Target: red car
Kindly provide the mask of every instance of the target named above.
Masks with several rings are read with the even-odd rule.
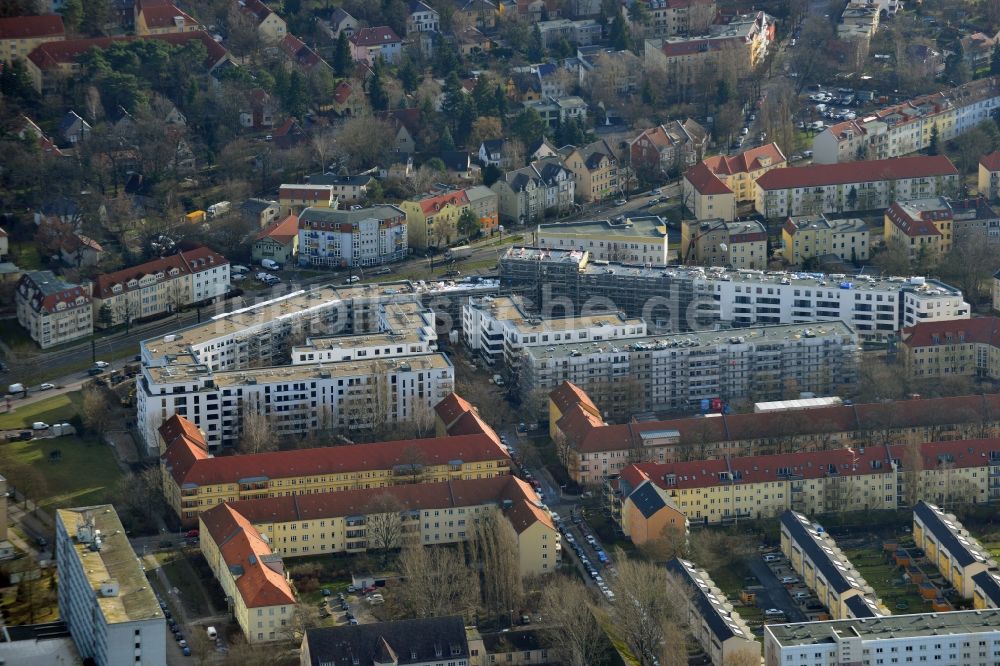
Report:
[[[185,538],[195,538],[199,537],[199,530],[195,529],[193,529],[185,533]]]

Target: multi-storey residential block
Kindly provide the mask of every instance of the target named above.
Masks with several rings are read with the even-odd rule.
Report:
[[[402,260],[408,255],[408,222],[406,214],[401,208],[391,205],[379,205],[368,208],[353,210],[338,210],[327,208],[307,208],[298,216],[298,260],[300,265],[332,268],[379,265]]]
[[[717,6],[715,0],[639,0],[644,3],[650,18],[651,37],[659,37],[680,36],[704,34],[715,20],[717,12]]]
[[[903,329],[900,340],[900,355],[908,374],[912,379],[919,380],[953,376],[961,376],[1000,379],[1000,320],[996,317],[978,317],[962,321],[920,323]]]
[[[883,160],[906,155],[928,148],[935,130],[939,141],[948,141],[989,119],[994,110],[1000,106],[1000,79],[990,77],[976,80],[948,90],[927,95],[877,111],[872,116],[833,125],[814,137],[812,146],[814,164],[829,164],[859,160]]]
[[[549,391],[568,380],[590,393],[605,410],[617,415],[667,409],[689,409],[709,400],[735,401],[750,397],[780,396],[790,387],[819,394],[834,394],[857,379],[858,359],[857,334],[841,321],[806,327],[799,325],[775,325],[736,331],[714,331],[605,341],[559,342],[525,349],[519,362],[518,387],[525,396],[538,389]]]
[[[65,39],[65,31],[61,15],[56,14],[49,14],[38,16],[17,16],[5,18],[0,18],[0,62],[10,64],[16,59],[24,60],[35,48],[44,43],[52,41],[60,41]]]
[[[714,664],[757,663],[760,659],[761,647],[754,637],[752,631],[741,617],[727,602],[725,593],[717,588],[707,572],[698,568],[691,561],[675,558],[666,563],[667,571],[676,577],[677,582],[684,585],[687,598],[683,601],[691,632]]]
[[[437,666],[446,662],[456,666],[467,666],[472,663],[470,659],[470,645],[463,617],[455,616],[401,620],[351,626],[311,628],[306,631],[301,644],[301,666],[322,666],[328,664],[349,664],[360,659],[358,655],[371,655],[374,665],[395,664],[399,666]]]
[[[707,158],[702,162],[733,191],[737,203],[755,201],[755,182],[764,174],[772,170],[787,167],[787,160],[779,147],[774,142],[759,147],[750,149],[734,156],[718,155]]]
[[[764,653],[767,666],[783,664],[808,664],[812,666],[834,666],[842,664],[857,664],[864,666],[924,661],[943,666],[990,666],[996,662],[996,652],[1000,650],[1000,610],[931,613],[786,624],[765,624],[764,629]]]
[[[17,322],[27,330],[31,338],[43,349],[89,336],[93,331],[93,318],[90,291],[85,287],[66,283],[49,271],[28,271],[23,274],[17,284],[16,297]]]
[[[983,156],[980,160],[978,170],[978,179],[977,184],[979,194],[986,197],[991,200],[1000,199],[1000,150]]]
[[[542,119],[550,128],[554,129],[562,123],[577,121],[586,121],[588,105],[581,97],[572,95],[565,95],[558,97],[550,97],[534,100],[527,100],[522,103],[523,108],[536,111]]]
[[[883,237],[887,246],[901,249],[911,260],[926,257],[933,261],[943,258],[951,249],[953,242],[953,215],[949,201],[943,197],[929,198],[894,202],[885,212]]]
[[[781,551],[788,559],[792,569],[798,574],[805,585],[814,592],[821,603],[828,608],[832,619],[871,618],[889,615],[889,611],[875,595],[871,587],[843,554],[830,536],[801,513],[787,509],[780,517]]]
[[[868,260],[870,248],[870,232],[867,224],[857,218],[838,219],[832,220],[821,214],[789,217],[782,227],[782,254],[785,260],[791,264],[800,265],[804,262],[830,255],[834,256],[842,261],[855,263]]]
[[[722,414],[714,418],[692,417],[659,421],[608,425],[603,420],[603,411],[580,389],[567,382],[549,394],[550,435],[553,440],[563,440],[568,450],[566,465],[572,477],[582,483],[595,483],[619,473],[632,461],[639,459],[673,462],[695,459],[774,454],[784,451],[822,451],[830,449],[859,449],[881,443],[915,446],[929,441],[992,438],[1000,436],[1000,398],[992,396],[968,396],[822,407],[775,413]],[[1000,489],[991,489],[990,499],[1000,498]],[[821,502],[816,510],[823,511]]]
[[[580,201],[589,202],[599,201],[619,195],[622,191],[619,178],[617,157],[604,138],[579,148],[571,146],[562,148],[563,165],[573,173],[576,181],[575,195]]]
[[[545,318],[527,312],[519,299],[505,296],[470,298],[462,308],[462,323],[463,339],[466,347],[479,353],[490,366],[501,360],[509,366],[516,366],[523,351],[529,347],[546,347],[555,343],[612,340],[646,336],[646,324],[640,319],[626,317],[620,313],[602,313],[575,317]]]
[[[662,218],[655,216],[634,216],[615,221],[605,220],[591,220],[554,224],[539,224],[535,233],[536,245],[540,247],[587,251],[592,262],[612,261],[651,266],[666,266],[670,259],[666,223]]]
[[[391,27],[386,26],[360,27],[349,40],[354,60],[365,63],[369,66],[373,66],[380,57],[386,64],[393,64],[402,56],[402,41],[396,34]]]
[[[815,164],[810,166],[781,168],[766,173],[756,181],[755,210],[766,217],[773,218],[822,213],[836,213],[887,208],[895,201],[952,195],[958,188],[958,171],[946,156],[917,156],[874,161],[864,161],[848,164]]]
[[[709,266],[723,266],[736,269],[763,269],[767,267],[767,230],[759,221],[753,220],[736,222],[717,219],[683,220],[681,226],[681,240],[680,257],[683,262]]]
[[[343,204],[356,204],[366,199],[368,194],[368,188],[374,182],[374,178],[369,172],[357,175],[341,175],[330,173],[313,175],[308,178],[309,184],[322,185],[328,185],[332,187],[334,196]]]
[[[971,536],[956,519],[954,515],[946,513],[937,506],[921,500],[913,507],[913,536],[916,546],[924,550],[927,557],[962,597],[966,599],[972,599],[975,585],[974,576],[991,570],[996,571],[997,563],[975,538]]]
[[[467,430],[469,434],[456,434],[443,437],[217,457],[208,454],[208,440],[192,421],[176,415],[162,425],[159,432],[166,447],[161,459],[165,495],[168,505],[185,526],[193,526],[201,512],[222,503],[298,494],[307,494],[379,489],[402,484],[431,483],[453,480],[486,479],[509,474],[510,459],[493,430],[480,419],[471,424],[464,422],[452,431]]]
[[[195,303],[211,302],[225,295],[230,290],[230,264],[226,258],[206,247],[201,246],[113,273],[98,275],[93,284],[93,318],[98,327],[108,327],[159,314],[172,312]]]
[[[765,58],[775,35],[775,20],[762,12],[735,17],[727,26],[709,26],[709,34],[685,37],[680,36],[646,39],[644,43],[644,60],[647,68],[663,70],[671,82],[680,85],[695,85],[700,77],[710,70],[734,71],[738,77],[744,77],[755,69]]]
[[[613,517],[621,528],[622,532],[637,546],[662,540],[673,540],[687,535],[691,523],[665,491],[654,483],[643,469],[636,465],[628,465],[616,479],[608,481],[605,485],[608,504],[613,509]]]
[[[708,143],[709,135],[706,129],[692,119],[688,118],[683,121],[676,120],[644,130],[639,136],[629,142],[629,154],[631,166],[641,173],[657,177],[666,176],[674,172],[680,173],[703,158]]]
[[[408,238],[411,246],[420,249],[445,246],[457,241],[468,238],[467,234],[459,230],[458,220],[466,210],[472,211],[480,223],[482,232],[489,233],[497,227],[500,211],[499,198],[495,190],[480,185],[462,189],[438,189],[410,200],[401,202],[399,206],[405,213],[408,229]]]
[[[642,316],[652,328],[675,331],[700,330],[721,321],[740,326],[771,324],[804,324],[842,320],[866,339],[882,339],[920,321],[939,321],[970,318],[970,307],[959,290],[940,282],[919,277],[875,278],[867,275],[850,278],[842,274],[783,273],[763,274],[753,271],[674,267],[665,270],[624,264],[592,265],[587,252],[513,247],[500,260],[501,282],[525,294],[540,309],[560,300],[560,308],[568,304],[578,313],[595,297],[602,297],[605,308],[619,309],[631,316]]]
[[[568,169],[560,159],[553,157],[535,161],[528,166],[505,173],[503,177],[490,187],[498,196],[499,216],[506,224],[524,224],[537,221],[548,215],[564,215],[572,209],[576,196],[576,180],[573,172]]]
[[[699,162],[685,172],[682,184],[683,205],[692,216],[698,220],[715,218],[730,222],[736,219],[736,197],[734,191],[703,162]]]
[[[580,47],[595,44],[601,40],[602,34],[601,24],[592,19],[573,20],[562,18],[553,20],[543,21],[536,24],[542,37],[543,44],[547,49],[558,45],[562,40]]]
[[[133,666],[137,664],[160,666],[166,665],[166,624],[164,615],[114,508],[107,504],[56,510],[56,533],[54,551],[57,567],[59,615],[69,629],[81,657],[103,666]]]
[[[960,199],[954,199],[949,201],[951,209],[953,235],[955,244],[966,242],[973,244],[983,243],[988,244],[995,244],[1000,242],[1000,215],[987,201],[983,196]]]

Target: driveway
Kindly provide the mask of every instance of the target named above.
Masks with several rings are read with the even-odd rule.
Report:
[[[750,570],[757,578],[764,589],[757,593],[757,605],[763,609],[776,608],[784,612],[788,622],[801,622],[807,619],[798,607],[789,594],[787,590],[763,560],[760,556],[753,556],[749,563]]]

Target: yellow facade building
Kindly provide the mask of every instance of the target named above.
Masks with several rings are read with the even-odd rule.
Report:
[[[605,139],[601,139],[580,148],[569,146],[560,150],[564,166],[574,174],[576,198],[585,202],[601,201],[621,195],[623,184],[619,180],[618,158]]]
[[[973,599],[976,585],[974,577],[997,567],[997,563],[975,538],[971,536],[956,519],[954,515],[947,513],[935,505],[921,500],[913,508],[913,535],[914,543],[925,551],[927,559],[933,563],[944,577],[964,599]]]
[[[1000,379],[1000,317],[977,317],[967,320],[920,323],[902,330],[899,351],[909,377],[916,380],[953,376],[961,376]]]
[[[868,227],[862,220],[855,218],[835,220],[829,220],[822,214],[791,217],[787,218],[782,228],[782,256],[790,264],[799,265],[806,261],[832,254],[844,262],[866,261],[869,257],[870,245],[870,232]]]
[[[410,247],[422,249],[429,247],[445,247],[460,237],[458,223],[461,214],[471,206],[465,190],[450,190],[442,192],[437,192],[413,200],[400,202],[399,206],[406,214],[409,241]]]
[[[30,53],[38,46],[47,42],[65,40],[65,31],[61,15],[56,14],[37,16],[18,16],[6,18],[0,18],[0,63],[10,64],[16,59],[25,60]]]
[[[884,217],[884,241],[887,246],[901,248],[907,255],[911,261],[926,257],[932,260],[943,258],[952,249],[954,217],[951,206],[946,198],[942,197],[929,198],[894,202],[886,211]]]

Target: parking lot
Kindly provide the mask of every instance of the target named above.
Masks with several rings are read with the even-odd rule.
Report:
[[[772,622],[780,622],[784,621],[795,622],[817,619],[825,610],[816,598],[798,578],[783,555],[779,552],[765,553],[752,559],[750,566],[751,571],[761,584],[756,590],[756,604],[764,611],[765,621]]]
[[[587,581],[609,602],[614,602],[615,598],[614,593],[610,590],[606,576],[616,574],[615,570],[610,558],[596,537],[579,515],[575,514],[562,518],[557,524],[563,536],[563,556],[567,562],[575,565]]]

